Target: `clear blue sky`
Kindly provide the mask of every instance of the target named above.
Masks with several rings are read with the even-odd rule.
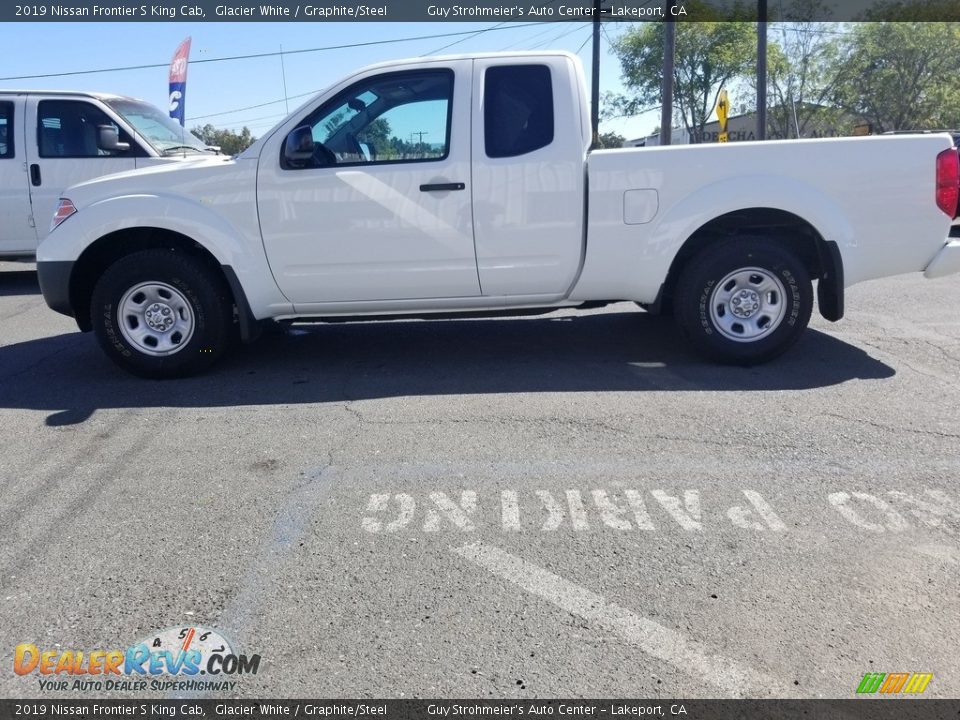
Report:
[[[18,76],[131,65],[169,63],[176,46],[187,36],[192,36],[191,60],[264,52],[289,51],[325,46],[492,28],[497,23],[378,23],[374,22],[200,23],[76,23],[19,23],[0,26],[3,54],[0,77]],[[589,77],[590,61],[589,24],[547,23],[531,27],[513,27],[511,22],[474,37],[460,36],[284,56],[287,96],[296,96],[326,87],[347,71],[373,62],[427,54],[462,39],[443,53],[514,49],[562,49],[579,52]],[[186,108],[189,127],[209,122],[221,127],[238,128],[245,125],[258,136],[286,115],[280,57],[274,57],[189,65]],[[160,68],[49,78],[0,81],[0,88],[97,90],[135,96],[167,109],[167,68]],[[601,130],[614,130],[630,138],[649,133],[659,122],[658,112],[639,117],[602,123]],[[602,38],[601,90],[621,90],[619,65]],[[269,105],[215,116],[210,115],[280,100]],[[305,98],[290,99],[291,110]],[[609,25],[606,32],[612,37],[619,29]]]

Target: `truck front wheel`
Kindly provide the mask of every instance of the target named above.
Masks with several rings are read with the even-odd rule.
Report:
[[[762,238],[738,238],[721,242],[702,251],[691,259],[681,273],[674,297],[675,316],[682,333],[698,352],[715,361],[748,365],[767,361],[781,354],[794,344],[807,326],[812,312],[813,298],[812,284],[805,266],[790,251]]]
[[[171,250],[152,249],[137,252],[121,258],[109,267],[96,284],[91,300],[91,320],[96,337],[106,354],[121,367],[138,376],[157,379],[187,376],[201,371],[211,365],[229,344],[232,304],[224,279],[197,259]]]

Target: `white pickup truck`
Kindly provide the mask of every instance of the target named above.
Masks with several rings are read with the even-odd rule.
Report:
[[[47,304],[95,333],[106,354],[126,369],[147,377],[181,376],[204,369],[221,355],[235,335],[252,340],[262,320],[317,321],[462,313],[505,314],[633,301],[648,309],[673,312],[684,335],[699,351],[718,361],[755,364],[787,350],[809,323],[816,279],[820,312],[831,321],[843,316],[844,288],[864,280],[913,271],[934,277],[960,271],[960,241],[950,239],[960,184],[957,153],[948,134],[593,151],[583,71],[575,55],[552,52],[471,55],[392,62],[359,70],[307,102],[234,160],[147,169],[90,181],[67,190],[38,254],[39,279]]]

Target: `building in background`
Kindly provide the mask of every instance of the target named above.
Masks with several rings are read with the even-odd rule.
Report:
[[[802,138],[814,138],[843,137],[855,134],[854,129],[857,125],[856,118],[848,115],[838,115],[835,109],[822,106],[804,105],[801,109],[808,118],[799,135]],[[729,117],[727,129],[729,142],[756,141],[756,111]],[[684,128],[675,126],[672,132],[672,144],[717,143],[720,131],[719,123],[715,121],[705,125],[702,135],[692,135]],[[645,147],[659,145],[659,132],[648,136],[625,141],[624,147]],[[769,121],[767,135],[767,140],[789,139]],[[768,110],[768,117],[784,112],[791,112],[789,108],[775,107]],[[797,138],[792,123],[789,138]]]

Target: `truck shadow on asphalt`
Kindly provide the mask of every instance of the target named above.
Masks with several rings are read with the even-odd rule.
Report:
[[[28,270],[11,270],[0,273],[0,297],[7,296],[16,296],[39,295],[40,291],[35,270],[30,269]]]
[[[90,334],[73,333],[0,347],[0,407],[49,411],[48,426],[81,423],[99,408],[215,407],[336,402],[405,396],[553,392],[661,392],[805,390],[830,386],[854,379],[883,379],[895,375],[895,370],[856,347],[812,329],[780,360],[752,368],[711,365],[692,355],[679,338],[670,319],[629,311],[516,319],[388,322],[300,325],[267,334],[253,345],[235,349],[219,364],[204,376],[172,381],[147,381],[131,377],[108,362]]]

